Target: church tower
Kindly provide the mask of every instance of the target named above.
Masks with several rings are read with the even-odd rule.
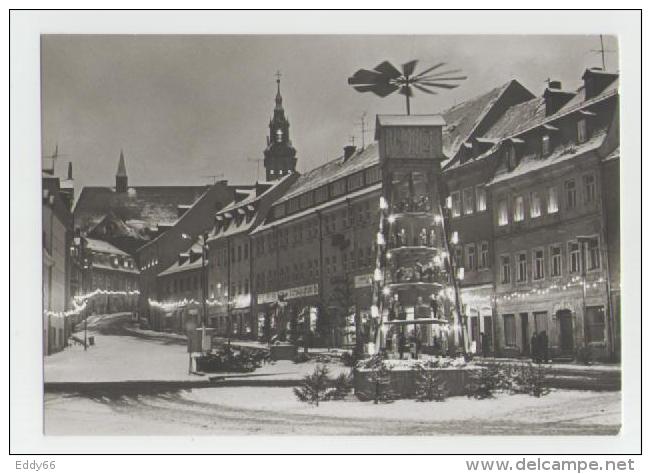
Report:
[[[123,152],[121,149],[118,167],[116,175],[116,192],[123,193],[127,192],[128,188],[128,179]]]
[[[267,146],[264,152],[264,165],[266,172],[266,180],[271,181],[279,179],[294,172],[296,167],[296,151],[291,142],[289,135],[289,122],[286,118],[282,103],[282,97],[280,91],[280,74],[278,71],[277,76],[277,94],[275,100],[275,106],[273,116],[269,124],[269,135],[267,138]]]

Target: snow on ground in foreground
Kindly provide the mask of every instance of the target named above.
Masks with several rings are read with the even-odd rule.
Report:
[[[619,392],[602,392],[555,390],[545,397],[537,398],[526,395],[497,394],[495,398],[482,400],[470,399],[466,397],[452,397],[442,402],[418,402],[414,400],[397,400],[391,403],[377,404],[359,401],[352,396],[349,400],[321,402],[318,407],[298,401],[290,388],[223,388],[184,391],[183,398],[192,401],[248,410],[272,411],[277,414],[286,413],[320,416],[364,419],[369,417],[387,419],[437,422],[468,419],[521,421],[529,423],[563,421],[572,421],[579,423],[615,425],[620,423],[621,402]]]

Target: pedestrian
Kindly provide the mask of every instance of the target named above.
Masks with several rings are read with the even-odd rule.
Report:
[[[401,329],[398,339],[398,348],[400,359],[401,361],[403,358],[403,356],[405,348],[406,342],[403,329]]]
[[[530,348],[532,360],[535,362],[539,362],[539,349],[538,351],[539,343],[539,337],[536,331],[534,331],[532,336],[531,337],[531,341]]]
[[[546,333],[546,331],[542,331],[539,337],[540,338],[539,347],[541,362],[545,363],[549,360],[548,353],[548,337]]]

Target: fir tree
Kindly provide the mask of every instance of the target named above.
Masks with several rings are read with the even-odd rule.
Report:
[[[448,394],[447,385],[445,381],[438,374],[436,370],[433,370],[433,364],[417,364],[416,381],[416,399],[419,401],[444,401]]]
[[[320,401],[325,400],[327,396],[327,392],[331,382],[328,376],[329,371],[326,365],[317,365],[311,375],[305,376],[300,387],[296,387],[293,389],[294,393],[300,401],[306,402],[318,406]]]

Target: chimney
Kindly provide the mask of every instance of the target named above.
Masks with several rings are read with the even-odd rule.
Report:
[[[610,84],[618,77],[618,74],[606,72],[600,68],[587,68],[582,77],[584,82],[585,98],[587,100],[592,98],[598,95]]]
[[[546,89],[543,95],[545,103],[545,110],[546,116],[552,115],[562,108],[574,95],[574,93],[565,91],[562,90],[562,85],[560,81],[549,81],[549,85]]]
[[[67,179],[69,180],[73,180],[72,167],[72,162],[69,162],[68,165]]]
[[[354,145],[346,145],[348,146],[344,146],[344,161],[346,161],[354,155],[356,151],[356,146]]]

